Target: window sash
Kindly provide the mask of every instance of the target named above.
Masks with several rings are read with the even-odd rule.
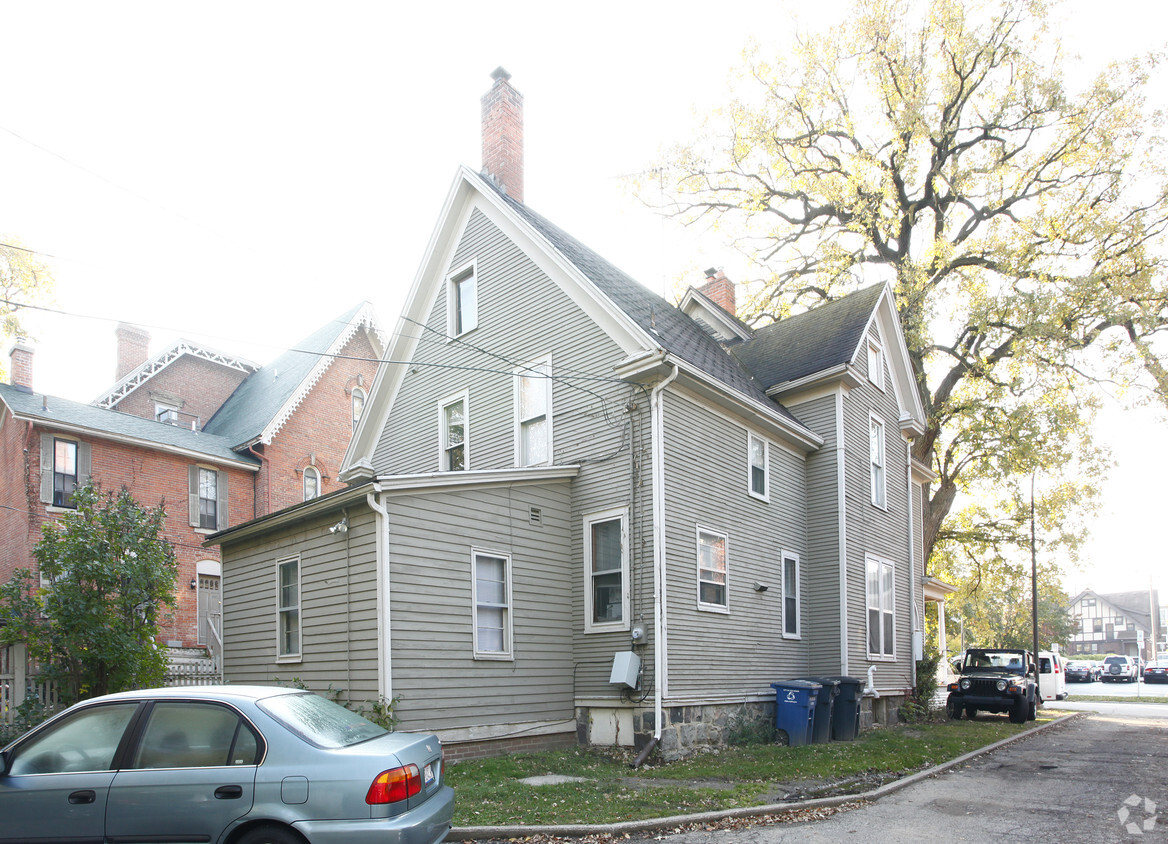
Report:
[[[885,446],[884,427],[882,422],[874,417],[871,417],[870,425],[871,502],[875,505],[883,508],[886,503],[885,458]]]
[[[751,494],[761,498],[767,498],[767,478],[769,467],[769,444],[760,438],[750,435],[749,440],[750,482],[750,490]]]
[[[550,364],[545,361],[517,369],[517,413],[520,465],[527,466],[547,464],[551,458],[549,413],[551,398]]]
[[[53,506],[71,508],[77,506],[73,501],[73,494],[78,486],[77,449],[77,442],[70,440],[54,439],[53,487]]]
[[[218,526],[218,490],[217,486],[218,474],[215,470],[199,468],[199,528],[215,530]]]
[[[443,406],[443,469],[449,471],[461,471],[466,469],[466,424],[465,399],[459,399]]]
[[[883,349],[881,345],[874,341],[870,341],[868,347],[868,375],[870,382],[880,389],[884,388],[884,360]]]
[[[300,654],[300,599],[299,558],[278,562],[278,593],[277,597],[278,615],[278,656],[294,656]]]
[[[800,636],[799,603],[798,559],[791,556],[783,556],[782,560],[783,570],[783,624],[784,636]]]
[[[320,496],[320,474],[314,467],[310,466],[305,468],[303,475],[303,486],[304,500],[308,501]]]
[[[866,589],[867,593],[868,649],[870,655],[888,657],[895,656],[895,568],[893,563],[869,557],[867,564]]]
[[[590,625],[620,624],[624,622],[625,591],[624,586],[625,572],[623,532],[623,518],[617,518],[593,521],[589,527],[590,555],[590,569],[589,573],[591,602]]]
[[[699,530],[698,579],[698,596],[700,605],[728,608],[728,576],[727,543],[726,536]]]
[[[476,656],[503,657],[509,656],[511,651],[510,641],[511,637],[510,622],[511,616],[510,559],[505,556],[479,552],[473,552],[474,603],[474,651]]]

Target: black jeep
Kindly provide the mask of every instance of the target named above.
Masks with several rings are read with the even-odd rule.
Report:
[[[1012,723],[1021,724],[1036,717],[1037,700],[1034,662],[1028,651],[1018,649],[972,648],[967,650],[961,664],[959,680],[948,685],[947,711],[951,719],[960,719],[963,713],[969,718],[973,719],[979,710],[997,713],[1007,712]]]

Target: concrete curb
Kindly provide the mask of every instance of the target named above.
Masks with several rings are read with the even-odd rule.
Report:
[[[773,814],[796,810],[834,807],[847,803],[876,800],[923,780],[945,772],[976,758],[1069,721],[1085,717],[1086,713],[1076,712],[970,752],[954,759],[878,787],[871,791],[855,794],[702,813],[606,824],[578,824],[554,825],[454,827],[446,838],[450,841],[467,841],[518,838],[537,835],[580,837],[588,835],[650,832],[683,825],[709,823],[723,820]]]

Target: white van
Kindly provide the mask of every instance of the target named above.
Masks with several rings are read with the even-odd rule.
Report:
[[[1067,699],[1068,695],[1066,683],[1066,661],[1062,654],[1048,651],[1039,651],[1039,686],[1042,700],[1046,701]]]

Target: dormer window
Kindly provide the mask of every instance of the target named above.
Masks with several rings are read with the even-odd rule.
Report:
[[[155,405],[155,420],[166,424],[179,425],[179,409],[172,405],[156,402]]]
[[[477,277],[474,264],[456,272],[450,276],[448,283],[448,327],[450,336],[456,337],[477,328]]]

